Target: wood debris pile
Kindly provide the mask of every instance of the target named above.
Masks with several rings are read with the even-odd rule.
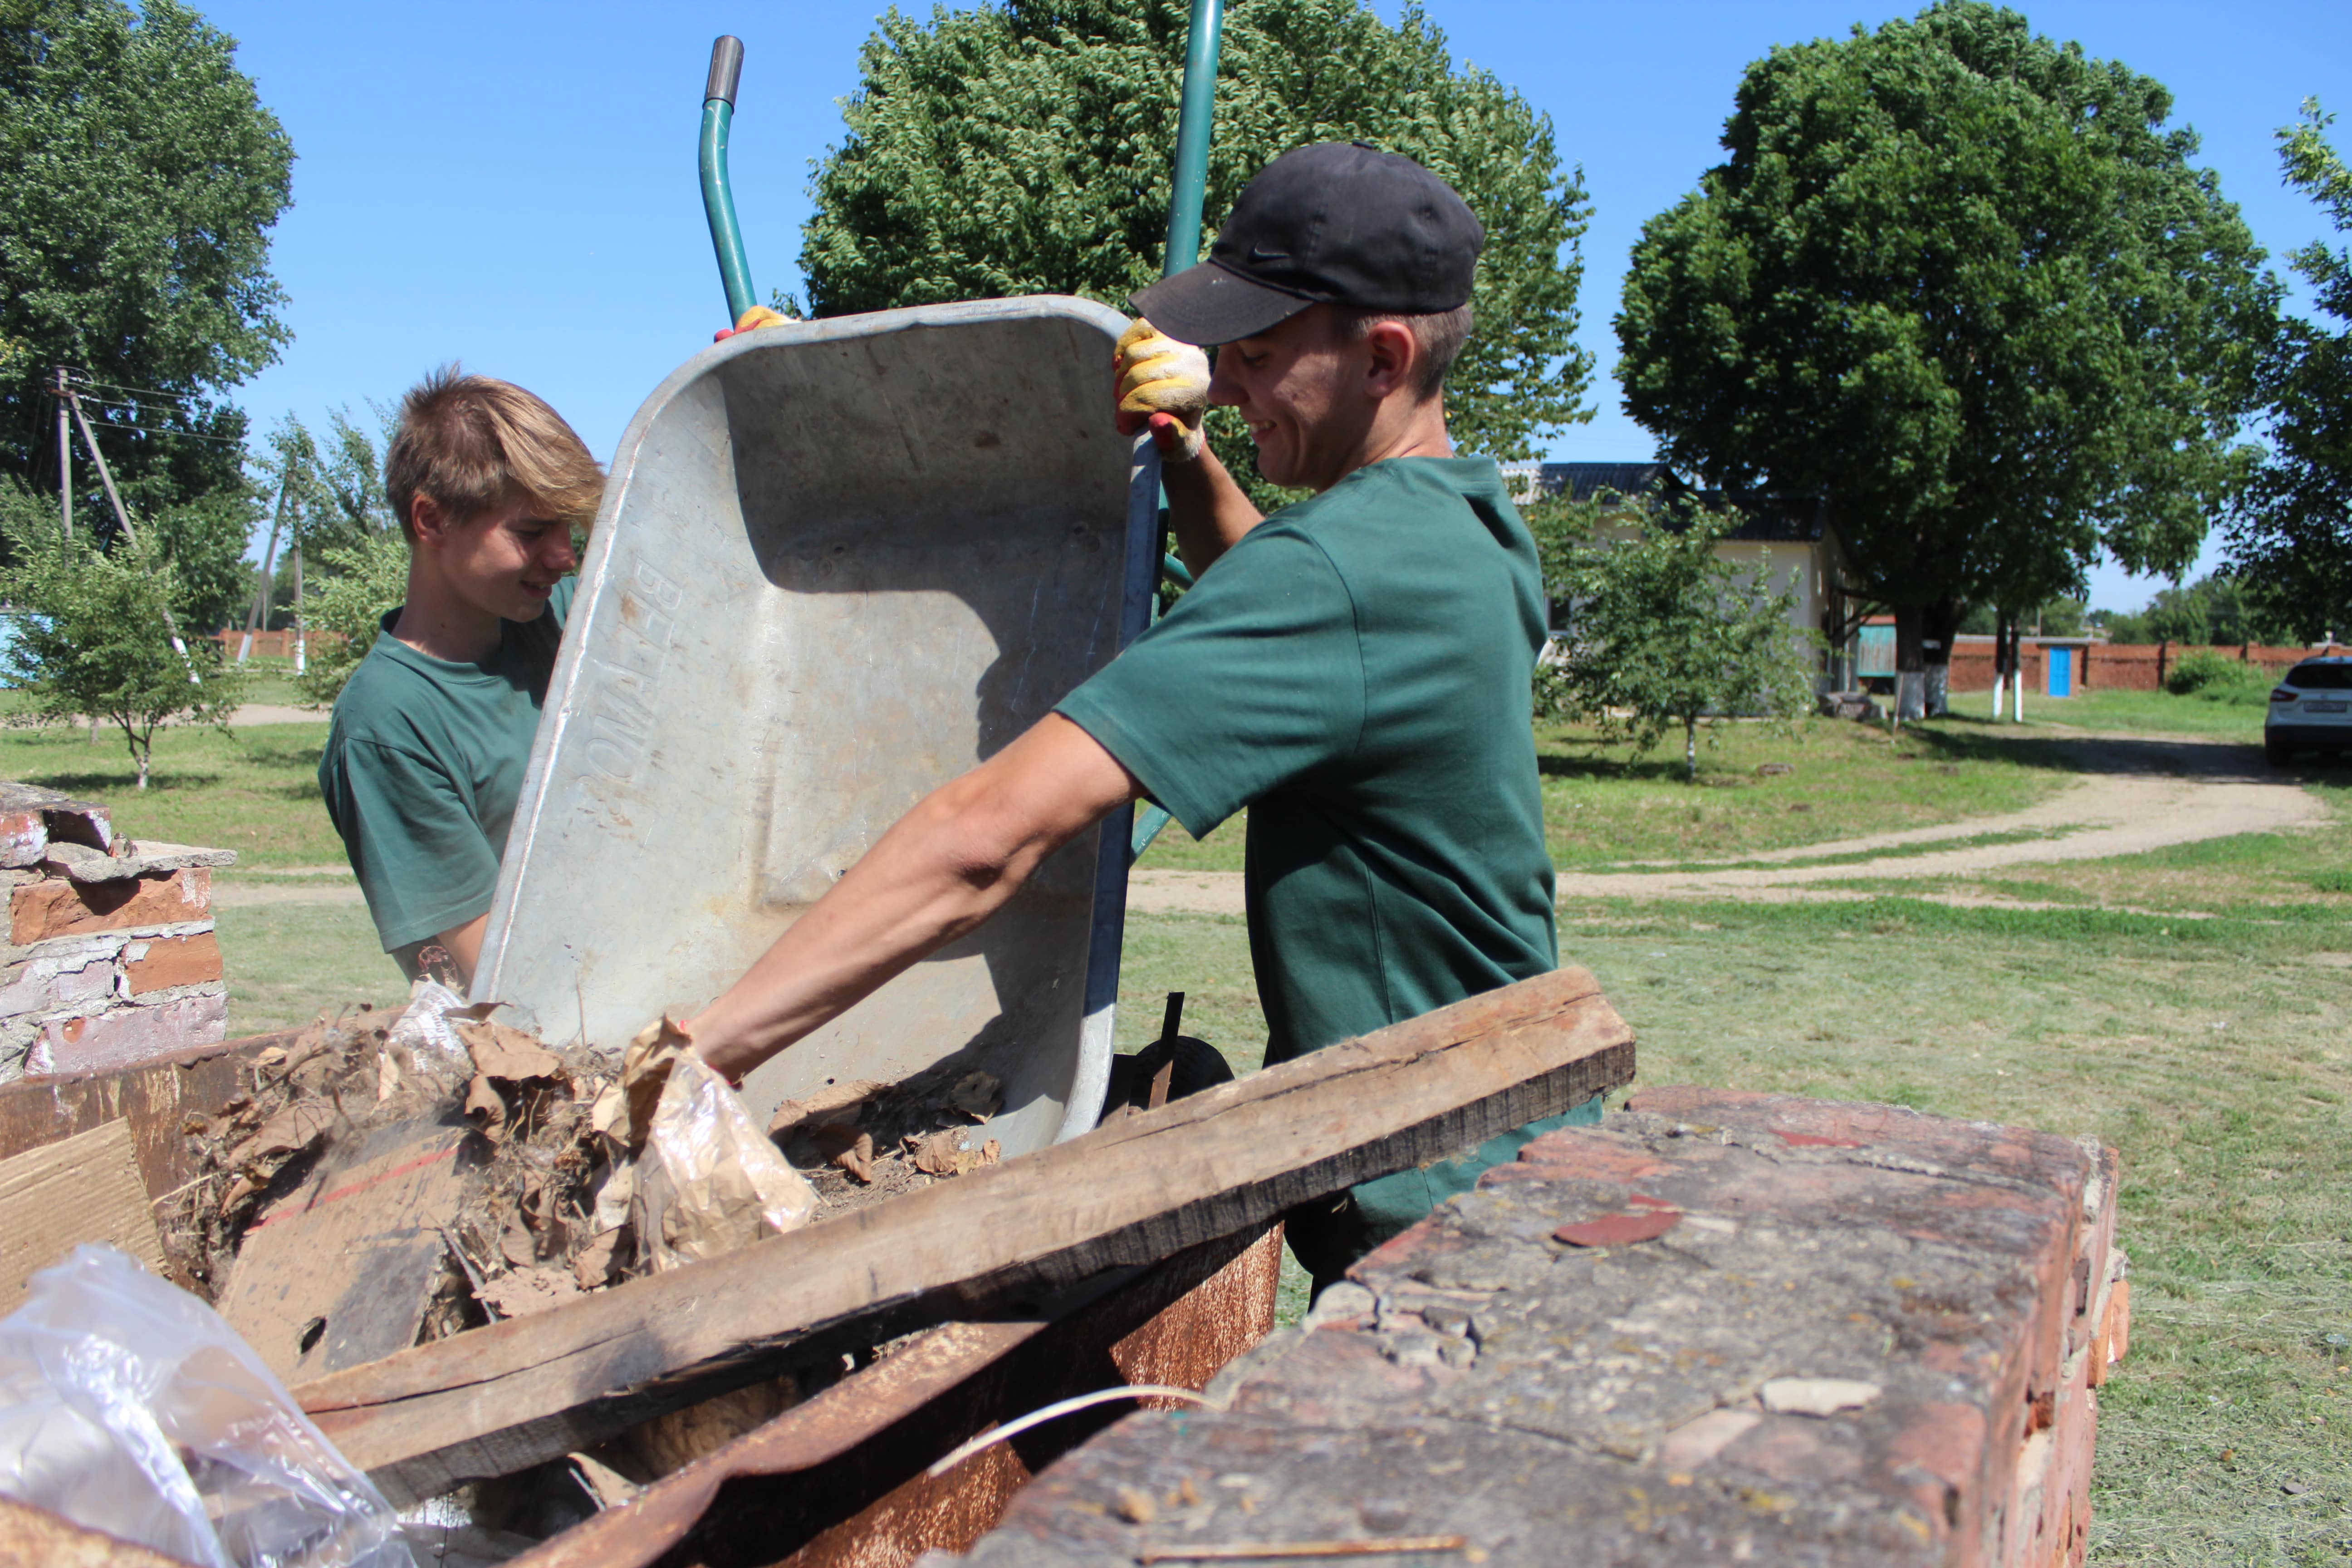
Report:
[[[863,1082],[783,1107],[765,1134],[667,1019],[639,1036],[619,1058],[591,1047],[557,1047],[474,1008],[411,1009],[404,1016],[362,1011],[316,1023],[290,1045],[256,1057],[252,1092],[184,1126],[201,1175],[174,1195],[163,1218],[166,1258],[174,1279],[217,1305],[290,1383],[492,1321],[546,1310],[635,1276],[719,1254],[846,1209],[997,1163],[1002,1150],[982,1130],[1003,1105],[1002,1083],[984,1071],[939,1071],[895,1087]],[[262,1262],[231,1286],[250,1238],[279,1226]],[[343,1279],[299,1261],[324,1250],[352,1260]],[[267,1321],[240,1321],[254,1295],[267,1296]],[[257,1269],[277,1271],[258,1292]]]

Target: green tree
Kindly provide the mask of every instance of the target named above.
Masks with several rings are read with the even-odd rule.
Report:
[[[179,593],[174,570],[131,546],[102,552],[84,538],[63,539],[46,528],[12,538],[17,563],[0,574],[0,595],[26,613],[16,619],[13,644],[0,661],[9,684],[26,689],[30,704],[11,715],[12,722],[102,721],[121,730],[138,769],[137,788],[148,788],[152,731],[174,717],[223,724],[236,707],[242,683],[236,670],[223,666],[221,646],[212,638],[191,638],[184,654],[172,647],[167,616]]]
[[[84,371],[84,401],[127,502],[142,516],[238,486],[244,416],[223,400],[226,390],[274,360],[288,333],[276,316],[284,298],[268,270],[268,231],[290,200],[291,143],[234,62],[234,41],[170,0],[0,0],[0,471],[52,490],[58,479],[47,382],[60,363]],[[79,459],[76,479],[84,496],[97,488]]]
[[[2210,173],[2191,167],[2194,132],[2168,127],[2171,97],[2156,80],[2032,34],[2024,17],[1978,0],[1954,0],[1848,38],[1778,47],[1746,71],[1722,139],[1728,155],[1690,195],[1644,226],[1616,319],[1629,410],[1660,437],[1664,458],[1717,486],[1827,494],[1864,594],[1895,611],[1900,668],[1940,676],[1963,605],[1975,599],[2021,611],[2071,589],[2102,548],[2133,570],[2180,570],[2242,482],[2251,458],[2234,435],[2252,399],[2254,362],[2273,321],[2277,290],[2245,226]]]
[[[324,551],[325,577],[307,596],[305,621],[310,632],[331,634],[308,643],[306,668],[296,682],[310,701],[330,706],[380,634],[382,616],[404,603],[410,555],[404,537],[396,532],[371,534],[356,542]]]
[[[2264,361],[2262,378],[2272,450],[2251,487],[2246,506],[2230,525],[2228,556],[2252,594],[2289,635],[2309,641],[2352,627],[2352,249],[2315,242],[2290,254],[2289,262],[2312,287],[2315,306],[2338,323],[2335,328],[2294,319],[2286,320]],[[2278,132],[2285,181],[2321,205],[2338,235],[2352,234],[2352,173],[2324,134],[2335,117],[2307,100],[2299,122]]]
[[[1630,505],[1618,496],[1582,502],[1547,501],[1530,510],[1549,592],[1565,612],[1561,635],[1536,672],[1536,707],[1542,715],[1591,721],[1606,738],[1628,740],[1646,752],[1673,727],[1682,730],[1688,778],[1696,779],[1698,726],[1708,715],[1792,719],[1811,708],[1818,641],[1793,626],[1794,593],[1771,594],[1769,555],[1751,575],[1717,554],[1716,543],[1738,525],[1738,515],[1681,500]]]
[[[1160,273],[1188,11],[1181,0],[1009,0],[919,21],[892,11],[862,51],[860,89],[844,105],[848,134],[819,164],[801,261],[819,316],[975,298],[1063,291],[1117,305]],[[1358,0],[1234,0],[1225,13],[1203,230],[1211,236],[1245,182],[1280,152],[1321,140],[1364,140],[1418,159],[1454,184],[1488,232],[1474,300],[1480,326],[1452,375],[1447,409],[1456,440],[1466,449],[1523,458],[1543,435],[1588,418],[1592,358],[1574,342],[1587,205],[1580,171],[1560,169],[1549,121],[1486,70],[1454,67],[1442,36],[1410,2],[1392,29]],[[1221,456],[1244,483],[1255,483],[1248,440],[1228,410],[1210,421]]]
[[[2241,645],[2269,642],[2283,633],[2263,605],[2247,594],[2240,582],[2228,575],[2212,574],[2185,585],[2177,585],[2157,592],[2139,618],[2148,640],[2189,644]]]

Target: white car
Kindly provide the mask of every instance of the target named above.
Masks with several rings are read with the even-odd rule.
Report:
[[[2264,726],[2265,758],[2273,766],[2284,766],[2297,751],[2352,751],[2352,657],[2328,657],[2305,660],[2288,670],[2270,694]]]

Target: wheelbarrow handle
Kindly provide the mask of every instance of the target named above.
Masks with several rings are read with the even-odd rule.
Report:
[[[743,56],[743,43],[734,36],[721,36],[714,42],[705,91],[698,161],[703,202],[728,305],[729,324],[732,326],[756,303],[728,174],[728,139]]]
[[[740,39],[731,35],[722,35],[714,41],[703,101],[722,100],[732,107],[736,98],[745,47]]]

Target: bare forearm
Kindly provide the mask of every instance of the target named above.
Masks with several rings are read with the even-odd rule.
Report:
[[[1199,456],[1188,462],[1163,461],[1162,479],[1180,555],[1196,577],[1264,518],[1213,452],[1204,445]]]
[[[446,950],[458,968],[460,979],[468,984],[478,966],[482,944],[487,930],[488,917],[486,913],[462,925],[439,933],[436,940]]]
[[[1046,857],[1134,792],[1133,781],[1081,729],[1051,715],[991,762],[933,792],[897,824],[730,988],[687,1025],[706,1061],[736,1079],[825,1024],[925,956],[980,925],[1012,898]]]

